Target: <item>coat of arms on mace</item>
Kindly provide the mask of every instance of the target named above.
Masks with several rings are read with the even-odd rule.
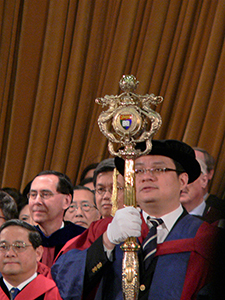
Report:
[[[152,94],[140,95],[134,93],[139,83],[133,75],[123,75],[119,83],[120,88],[124,92],[119,95],[107,95],[102,98],[97,98],[95,101],[103,107],[108,107],[108,109],[102,112],[98,119],[98,124],[101,132],[105,135],[108,140],[108,147],[109,151],[112,156],[119,156],[125,160],[124,177],[125,182],[124,197],[124,204],[127,206],[132,206],[136,207],[135,184],[135,178],[134,159],[140,156],[148,154],[151,150],[152,146],[151,140],[159,129],[162,123],[161,116],[150,107],[150,105],[157,105],[163,101],[163,97]],[[125,300],[134,300],[138,298],[139,282],[139,266],[137,253],[139,246],[134,237],[129,237],[121,247],[124,253],[122,265],[122,283],[123,295]],[[146,150],[135,149],[136,144],[140,142],[146,142]],[[115,149],[116,144],[118,150]]]

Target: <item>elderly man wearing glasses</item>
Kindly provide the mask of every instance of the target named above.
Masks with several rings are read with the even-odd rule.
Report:
[[[68,221],[63,221],[65,211],[71,204],[73,197],[73,186],[68,176],[59,172],[50,170],[40,172],[31,182],[30,191],[28,194],[30,212],[32,218],[37,225],[37,227],[42,237],[42,242],[44,247],[44,251],[42,259],[42,263],[46,264],[47,266],[51,267],[55,257],[68,240],[82,233],[86,229]]]
[[[78,185],[74,187],[73,194],[73,200],[71,204],[67,210],[66,210],[64,218],[65,221],[70,221],[85,228],[88,228],[92,222],[98,220],[100,217],[100,215],[95,202],[95,197],[94,192],[87,187],[79,185]]]

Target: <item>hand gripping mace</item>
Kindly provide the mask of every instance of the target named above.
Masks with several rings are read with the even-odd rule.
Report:
[[[133,93],[139,83],[133,75],[123,75],[119,83],[121,90],[124,92],[118,96],[108,95],[102,98],[97,98],[95,101],[103,107],[109,107],[99,115],[98,124],[101,132],[105,135],[108,140],[108,147],[109,151],[112,156],[119,156],[125,160],[124,178],[125,182],[124,197],[124,204],[127,206],[132,206],[136,207],[135,184],[135,178],[134,159],[140,156],[148,154],[151,150],[152,146],[151,140],[160,127],[162,122],[161,116],[156,112],[150,108],[151,104],[157,105],[163,101],[163,97],[152,94],[140,95]],[[139,284],[139,264],[137,254],[139,247],[135,237],[129,237],[120,248],[124,251],[122,266],[122,287],[124,300],[134,300],[138,298]],[[146,142],[146,149],[143,151],[135,149],[135,145],[140,142]],[[114,143],[119,145],[117,152],[114,148]]]

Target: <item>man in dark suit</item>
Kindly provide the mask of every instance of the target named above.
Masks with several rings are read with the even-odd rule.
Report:
[[[204,198],[205,192],[205,188],[208,184],[207,167],[203,160],[202,161],[199,157],[197,160],[199,162],[201,169],[201,173],[199,177],[193,182],[187,185],[182,191],[180,196],[180,200],[182,204],[188,212],[189,214],[197,216],[208,222],[212,223],[221,219],[222,219],[223,215],[222,211],[221,210],[207,204]]]
[[[204,288],[208,282],[214,263],[212,251],[219,229],[187,213],[180,204],[180,192],[190,183],[196,180],[200,174],[200,168],[192,148],[186,144],[175,140],[152,141],[152,149],[149,155],[141,156],[135,160],[136,186],[136,197],[142,211],[132,207],[126,207],[118,210],[113,218],[108,218],[92,223],[88,230],[79,237],[71,240],[64,246],[58,259],[52,268],[52,275],[57,284],[63,299],[100,299],[123,300],[121,285],[122,279],[121,271],[123,254],[120,245],[129,237],[137,237],[141,247],[139,254],[139,272],[140,278],[139,299],[167,300],[196,299],[198,294],[204,295],[206,291]],[[157,243],[157,252],[152,251],[151,261],[147,264],[146,244],[145,240],[157,222],[158,226],[153,240]],[[124,168],[124,162],[116,157],[116,165],[122,174]],[[137,147],[143,151],[145,147],[145,143],[140,143]]]
[[[44,252],[42,258],[42,262],[49,267],[51,267],[55,257],[68,240],[82,233],[85,229],[85,228],[68,221],[63,221],[65,211],[71,204],[73,197],[73,187],[69,177],[59,171],[47,170],[39,173],[32,181],[30,185],[30,190],[28,194],[30,212],[32,218],[37,225],[36,226],[42,237],[42,244],[44,247]]]
[[[197,147],[194,147],[195,154],[197,159],[200,159],[205,163],[206,167],[207,184],[204,186],[203,191],[203,195],[206,206],[203,216],[207,221],[211,222],[215,221],[219,219],[224,219],[225,217],[225,200],[220,199],[220,198],[215,195],[209,193],[209,189],[210,183],[213,177],[214,173],[215,164],[215,160],[212,155],[209,154],[205,149]]]

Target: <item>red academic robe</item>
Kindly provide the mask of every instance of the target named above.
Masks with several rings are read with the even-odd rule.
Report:
[[[46,277],[51,279],[51,269],[47,266],[41,262],[38,262],[37,273],[40,274],[44,275]]]
[[[218,232],[216,227],[205,222],[202,223],[197,232],[196,236],[186,238],[189,236],[183,236],[178,239],[165,241],[164,243],[158,245],[156,256],[160,256],[159,263],[161,262],[161,257],[170,256],[174,253],[190,253],[190,259],[187,267],[186,274],[181,297],[182,300],[193,299],[199,291],[209,280],[208,276],[211,268],[211,263],[214,257],[213,250],[210,246],[215,245],[218,236]],[[107,225],[111,222],[112,218],[108,218],[92,223],[90,228],[81,235],[69,241],[61,250],[59,256],[73,249],[84,250],[91,246],[94,241],[107,230]],[[142,222],[142,235],[139,240],[141,244],[148,232],[148,228],[145,222]],[[191,224],[194,217],[188,216],[188,224]],[[157,267],[156,270],[154,277],[157,277]],[[160,286],[160,284],[153,284],[153,286]],[[167,261],[170,263],[170,259]]]
[[[15,298],[15,300],[23,300],[27,299],[32,300],[38,299],[37,298],[45,293],[44,300],[62,300],[59,293],[58,289],[56,286],[55,282],[51,279],[48,278],[41,274],[40,274],[26,286],[20,292]],[[0,288],[0,299],[3,300],[7,300],[11,299],[5,294],[1,286]]]

